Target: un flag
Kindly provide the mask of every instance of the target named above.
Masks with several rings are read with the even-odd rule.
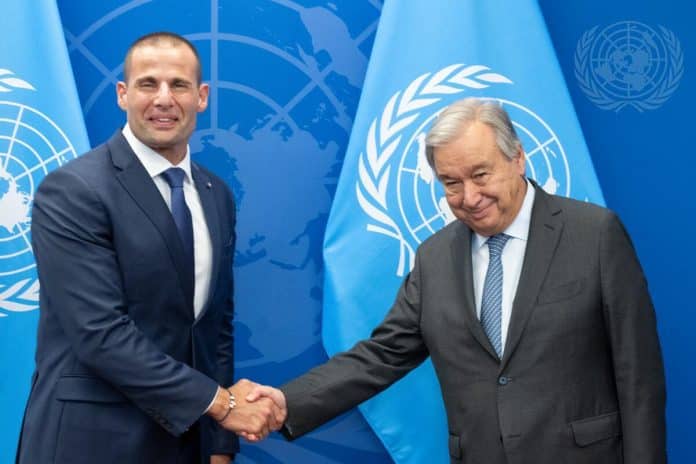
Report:
[[[0,29],[4,46],[0,50],[0,368],[3,372],[0,388],[0,431],[0,462],[12,462],[24,404],[30,385],[36,329],[39,289],[31,247],[30,218],[33,195],[38,185],[47,173],[87,150],[89,145],[55,0],[4,0],[0,8]]]
[[[545,25],[536,1],[412,0],[405,2],[386,0],[384,6],[358,110],[328,224],[324,243],[325,287],[323,330],[324,344],[330,355],[350,348],[357,340],[367,337],[389,309],[401,281],[411,268],[418,245],[454,218],[448,208],[441,188],[424,158],[424,136],[437,113],[447,105],[466,96],[495,100],[509,112],[527,155],[526,173],[548,192],[603,204],[602,194]],[[362,405],[360,409],[398,463],[449,463],[447,425],[438,383],[431,364],[427,363],[377,397]]]

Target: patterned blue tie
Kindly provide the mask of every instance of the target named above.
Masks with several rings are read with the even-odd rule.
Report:
[[[190,211],[185,201],[183,186],[185,175],[185,171],[180,168],[169,168],[161,174],[171,188],[171,212],[182,242],[184,250],[188,259],[188,264],[192,272],[194,264],[194,248],[192,220]]]
[[[510,236],[501,233],[493,236],[486,241],[489,248],[489,262],[484,284],[481,309],[481,322],[485,332],[489,338],[499,357],[502,357],[501,319],[502,307],[502,296],[503,270],[501,260],[501,255],[506,243]]]

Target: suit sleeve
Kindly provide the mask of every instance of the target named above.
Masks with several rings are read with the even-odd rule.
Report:
[[[661,351],[656,328],[656,318],[644,275],[629,237],[619,219],[612,213],[603,228],[600,250],[601,281],[604,310],[609,332],[622,425],[624,453],[624,461],[633,464],[649,464],[666,463],[665,430],[665,403],[666,399],[664,373]]]
[[[228,189],[224,188],[226,193],[225,198],[224,210],[230,219],[229,224],[231,236],[224,249],[222,259],[219,278],[222,282],[222,288],[225,293],[222,321],[219,328],[217,342],[216,380],[220,385],[227,386],[234,384],[234,348],[233,325],[234,308],[233,301],[234,287],[233,272],[232,272],[236,238],[235,229],[235,206],[231,194]],[[233,455],[239,452],[239,441],[236,434],[225,429],[211,419],[208,419],[213,428],[213,440],[211,448],[211,454],[218,454]]]
[[[352,349],[332,357],[329,361],[281,387],[286,397],[288,408],[288,417],[282,432],[289,439],[297,438],[377,394],[418,366],[427,358],[428,354],[420,329],[420,261],[417,255],[414,270],[408,275],[399,291],[395,302],[385,319],[372,333],[369,339],[357,343]]]
[[[51,316],[56,318],[79,361],[97,376],[118,390],[172,434],[181,435],[207,407],[217,388],[216,382],[199,372],[165,354],[141,332],[128,315],[126,296],[123,289],[118,258],[113,245],[110,215],[91,186],[77,174],[68,169],[60,169],[47,176],[36,193],[32,216],[32,241],[42,288],[42,298]]]

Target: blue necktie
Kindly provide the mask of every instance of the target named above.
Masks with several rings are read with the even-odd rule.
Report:
[[[489,248],[489,262],[484,284],[481,309],[481,322],[485,332],[491,342],[499,357],[502,357],[501,319],[502,307],[502,296],[503,270],[501,260],[501,255],[506,243],[510,236],[501,233],[493,236],[488,239],[487,244]]]
[[[194,270],[194,248],[192,220],[190,211],[185,201],[183,186],[185,175],[185,171],[180,168],[169,168],[161,174],[171,188],[171,212],[176,225],[188,260],[188,264],[192,273]]]

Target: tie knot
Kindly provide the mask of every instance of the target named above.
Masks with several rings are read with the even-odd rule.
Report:
[[[161,173],[162,177],[164,178],[171,188],[182,188],[185,176],[185,172],[183,169],[174,167],[175,168],[170,168]]]
[[[504,248],[506,243],[510,237],[504,233],[500,233],[490,237],[487,241],[491,258],[498,257],[500,256]]]

